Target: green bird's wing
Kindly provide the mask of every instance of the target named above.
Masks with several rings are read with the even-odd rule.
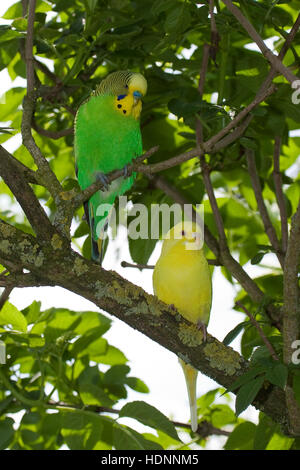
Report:
[[[80,186],[83,190],[95,181],[99,173],[106,174],[116,169],[122,169],[126,165],[130,164],[133,159],[142,153],[142,143],[139,122],[131,116],[123,116],[113,108],[113,96],[109,95],[93,96],[79,108],[76,118],[75,127],[75,154],[78,180]],[[135,174],[127,178],[119,178],[111,183],[107,191],[99,191],[92,196],[85,207],[88,221],[91,228],[92,242],[92,258],[100,262],[98,245],[102,246],[101,237],[105,228],[109,212],[116,198],[124,193],[133,185]]]

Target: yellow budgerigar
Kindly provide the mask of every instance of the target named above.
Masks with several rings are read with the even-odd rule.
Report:
[[[169,231],[164,240],[162,247],[161,255],[155,267],[153,275],[153,287],[155,295],[161,300],[166,303],[174,306],[182,316],[202,329],[205,337],[206,333],[206,326],[208,322],[210,313],[212,292],[210,270],[202,249],[202,233],[199,225],[192,222],[185,221],[176,225]],[[196,390],[197,370],[180,359],[179,360],[184,372],[188,391],[191,417],[191,428],[195,432],[198,426],[197,417]]]

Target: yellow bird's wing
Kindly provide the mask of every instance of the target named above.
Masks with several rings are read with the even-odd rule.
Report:
[[[207,325],[209,318],[211,303],[212,291],[210,270],[207,261],[204,256],[202,249],[191,251],[186,250],[183,241],[178,241],[174,239],[165,240],[163,246],[161,255],[155,267],[153,274],[153,287],[155,295],[161,300],[167,304],[173,304],[182,316],[194,324],[201,322]],[[190,408],[192,430],[195,432],[198,426],[197,417],[196,384],[198,371],[190,365],[179,359],[185,377],[188,393]],[[177,230],[176,226],[173,230]]]

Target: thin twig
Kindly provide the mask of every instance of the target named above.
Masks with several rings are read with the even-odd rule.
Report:
[[[288,240],[288,229],[287,214],[282,185],[282,176],[280,170],[280,162],[281,140],[281,136],[275,136],[274,149],[274,166],[273,175],[275,190],[276,198],[280,213],[281,225],[282,246],[282,250],[284,254],[286,253]]]
[[[204,91],[204,87],[206,75],[209,59],[209,55],[210,47],[209,45],[205,43],[203,47],[203,53],[202,62],[198,86],[198,91],[201,98],[202,100],[202,96]],[[203,142],[203,127],[201,122],[199,118],[197,118],[196,123],[196,136],[197,144],[200,148],[200,146]]]
[[[21,128],[22,140],[24,145],[32,156],[38,168],[39,179],[43,181],[44,186],[48,188],[51,194],[55,199],[62,190],[61,186],[55,175],[50,168],[49,163],[43,155],[32,136],[31,129],[31,123],[33,118],[36,98],[37,98],[37,94],[34,88],[34,70],[33,47],[33,43],[34,25],[36,0],[29,0],[27,32],[25,47],[26,77],[27,75],[27,94],[24,98],[23,103],[23,112]]]
[[[100,181],[96,181],[89,186],[74,197],[73,201],[74,209],[78,207],[84,202],[89,199],[92,195],[103,187],[103,183],[99,180]],[[138,164],[146,159],[151,157],[154,153],[158,151],[159,146],[154,146],[146,152],[140,156],[135,159],[132,164],[127,167],[127,176],[129,176],[134,172],[138,170],[136,168]],[[106,175],[107,180],[108,184],[109,184],[116,179],[124,175],[124,169],[119,169],[111,172]],[[143,165],[146,167],[149,165]]]
[[[204,161],[202,161],[201,164],[203,180],[207,194],[209,199],[217,229],[219,237],[220,248],[221,252],[226,250],[228,251],[227,239],[225,233],[224,226],[221,214],[219,210],[216,198],[214,192],[210,177],[210,170],[208,164]]]
[[[32,128],[41,135],[55,140],[73,134],[73,126],[72,128],[64,129],[57,131],[52,131],[47,129],[41,128],[36,122],[34,118],[32,121]]]
[[[40,70],[41,71],[57,85],[62,85],[62,82],[60,78],[58,77],[51,71],[49,69],[46,65],[35,58],[34,59],[34,67]]]
[[[1,295],[0,300],[0,312],[3,307],[5,303],[8,299],[10,294],[13,289],[13,287],[5,287],[5,288]]]
[[[121,264],[122,267],[126,268],[131,267],[129,268],[146,269],[154,269],[155,267],[155,265],[139,264],[129,263],[125,261],[122,261]]]
[[[243,310],[249,318],[254,327],[257,329],[258,333],[262,339],[269,351],[274,360],[278,361],[279,359],[272,345],[264,333],[262,329],[259,324],[250,312],[240,301],[236,301],[236,306],[237,306]]]
[[[254,153],[252,149],[246,149],[245,152],[248,166],[248,170],[251,180],[259,212],[260,213],[265,230],[270,242],[276,253],[276,255],[282,267],[284,266],[284,257],[277,235],[266,208],[262,194],[262,190],[255,162],[255,158]]]
[[[220,36],[217,29],[214,12],[214,0],[209,0],[209,8],[210,18],[211,34],[211,38],[210,55],[214,61],[215,63],[216,59],[216,54],[218,49],[218,45],[220,40]]]
[[[129,263],[125,261],[122,261],[121,264],[122,267],[127,268],[147,269],[154,269],[155,267],[155,265],[140,264]],[[206,259],[209,265],[220,266],[220,263],[215,259]]]
[[[26,78],[27,76],[27,93],[29,94],[34,91],[35,82],[34,69],[33,46],[33,37],[35,14],[36,0],[29,0],[28,9],[28,15],[27,32],[25,50]]]
[[[266,46],[263,40],[257,32],[253,26],[248,20],[236,6],[232,4],[231,0],[222,0],[227,7],[236,18],[243,28],[247,31],[249,35],[258,46],[262,53],[270,63],[275,70],[280,73],[292,84],[298,78],[285,66],[284,66],[279,57],[273,54],[271,50]]]
[[[205,420],[200,422],[197,429],[196,433],[200,435],[201,437],[206,438],[212,435],[217,435],[230,436],[231,432],[220,429],[214,426],[209,422]],[[91,411],[95,413],[108,413],[116,415],[120,415],[120,410],[113,408],[101,406],[86,406],[85,409]],[[67,408],[72,407],[77,408],[77,406],[73,404],[71,405],[62,401],[57,402],[53,400],[51,400],[48,402],[51,407],[55,406],[64,408],[65,407]],[[191,429],[191,425],[187,423],[183,423],[178,421],[171,421],[175,427],[179,427],[184,428],[189,430]]]

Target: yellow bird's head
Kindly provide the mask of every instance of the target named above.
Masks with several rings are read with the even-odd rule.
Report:
[[[178,249],[190,251],[201,250],[203,246],[203,235],[202,231],[200,227],[197,223],[189,221],[183,221],[185,222],[180,222],[173,227],[169,231],[165,236],[162,248],[162,254],[164,254],[172,248],[176,247]]]

